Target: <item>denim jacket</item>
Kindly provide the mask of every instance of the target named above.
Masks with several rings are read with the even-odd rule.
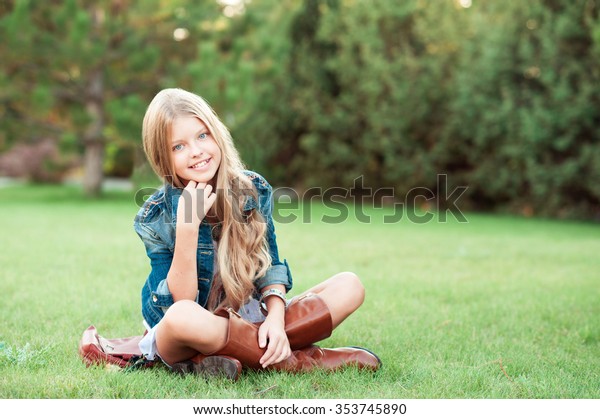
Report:
[[[150,260],[151,271],[141,291],[142,307],[142,315],[150,327],[155,326],[162,318],[167,309],[174,301],[167,284],[166,278],[173,260],[178,200],[183,190],[167,184],[153,194],[138,211],[134,221],[134,228],[145,245],[146,252]],[[288,292],[292,287],[292,277],[286,260],[280,261],[272,216],[272,188],[262,176],[250,171],[243,172],[250,178],[257,192],[258,202],[252,196],[248,196],[243,211],[259,210],[267,223],[267,240],[272,262],[265,275],[255,280],[255,292],[269,285],[278,284],[284,285]],[[198,291],[196,302],[205,308],[213,281],[215,251],[211,227],[204,219],[200,224],[199,231],[197,253],[197,267]]]

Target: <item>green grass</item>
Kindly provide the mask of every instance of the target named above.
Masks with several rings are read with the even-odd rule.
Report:
[[[336,225],[320,223],[320,215],[338,213],[315,204],[311,209],[312,223],[296,222],[276,226],[281,255],[289,261],[294,278],[294,295],[340,271],[354,271],[360,276],[368,292],[365,304],[327,339],[322,346],[360,345],[372,349],[383,359],[384,367],[374,375],[350,369],[333,374],[244,373],[238,382],[175,376],[162,367],[129,372],[113,371],[100,367],[86,368],[78,356],[77,346],[83,330],[93,323],[104,337],[121,337],[142,333],[139,293],[149,267],[142,243],[131,227],[137,207],[131,194],[116,192],[99,202],[79,198],[77,190],[65,187],[28,186],[0,188],[0,287],[2,294],[0,333],[0,398],[396,398],[600,398],[600,225],[595,224],[467,213],[468,224],[460,224],[450,217],[448,223],[411,224],[406,218],[396,224],[384,224],[381,217],[390,210],[369,210],[372,220],[368,225],[352,219]]]

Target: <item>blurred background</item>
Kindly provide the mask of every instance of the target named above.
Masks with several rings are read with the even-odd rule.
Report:
[[[189,0],[54,0],[48,1],[0,0],[0,174],[2,182],[21,181],[48,183],[78,182],[86,196],[100,196],[108,180],[121,179],[134,188],[156,182],[141,150],[141,123],[147,105],[159,89],[178,86],[203,96],[227,124],[248,167],[265,175],[274,186],[289,186],[301,191],[312,186],[349,188],[360,175],[368,188],[393,188],[399,198],[413,187],[437,188],[437,174],[448,174],[448,192],[455,186],[469,186],[460,203],[461,210],[509,212],[522,215],[600,220],[600,0]]]

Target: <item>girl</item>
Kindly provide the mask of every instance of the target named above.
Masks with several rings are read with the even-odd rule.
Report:
[[[375,370],[382,364],[377,356],[363,348],[322,349],[312,344],[329,336],[332,330],[359,307],[364,299],[364,289],[357,275],[348,272],[340,273],[288,302],[286,294],[292,287],[292,278],[287,262],[279,257],[271,211],[272,189],[265,179],[256,173],[245,170],[228,130],[202,97],[180,89],[165,89],[157,94],[150,104],[144,118],[142,131],[144,150],[154,170],[164,181],[164,186],[147,200],[136,216],[134,227],[144,244],[151,264],[151,271],[142,289],[142,312],[148,332],[139,344],[142,352],[150,361],[157,356],[173,370],[211,375],[222,374],[236,380],[242,368],[308,371],[314,368],[333,370],[348,365]]]

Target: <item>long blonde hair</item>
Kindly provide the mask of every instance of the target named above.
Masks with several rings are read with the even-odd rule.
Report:
[[[216,175],[216,201],[210,211],[220,220],[220,233],[217,252],[218,273],[214,279],[208,306],[214,310],[219,303],[230,305],[237,309],[249,298],[254,289],[254,280],[264,275],[271,264],[271,259],[266,238],[266,223],[263,216],[255,209],[248,213],[243,212],[245,201],[240,195],[240,191],[251,191],[256,200],[256,191],[250,179],[243,173],[244,167],[229,131],[206,101],[199,96],[179,88],[171,88],[160,91],[151,102],[144,117],[142,132],[144,151],[155,172],[167,182],[178,188],[184,188],[184,180],[177,176],[171,152],[171,128],[175,118],[183,116],[195,116],[205,124],[221,150],[221,161]],[[224,300],[220,297],[221,287],[224,292]]]

